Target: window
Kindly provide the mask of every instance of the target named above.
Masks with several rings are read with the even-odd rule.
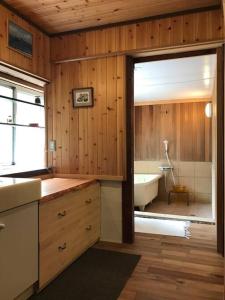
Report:
[[[5,81],[0,81],[0,174],[6,174],[41,169],[46,168],[45,157],[45,118],[44,95],[42,91],[38,91],[9,83]]]

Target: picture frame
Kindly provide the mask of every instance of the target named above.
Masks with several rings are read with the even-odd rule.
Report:
[[[93,88],[91,87],[87,87],[85,88],[76,88],[72,90],[73,106],[73,108],[87,107],[91,107],[94,105],[93,98]]]
[[[33,53],[33,34],[30,32],[26,30],[14,22],[10,20],[8,20],[8,47],[13,50],[22,54],[29,57],[32,57]]]

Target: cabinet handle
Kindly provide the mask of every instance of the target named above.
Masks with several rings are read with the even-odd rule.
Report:
[[[90,198],[86,200],[85,201],[86,204],[90,204],[92,201],[92,199]]]
[[[6,225],[2,223],[0,223],[0,230],[1,230],[5,229]]]
[[[87,230],[85,231],[90,231],[92,229],[92,225],[88,225],[85,229]]]
[[[63,212],[59,212],[58,215],[58,217],[62,217],[66,216],[66,211],[64,210]]]
[[[60,252],[66,249],[67,245],[66,246],[66,241],[63,245],[58,247],[58,251],[60,251]]]

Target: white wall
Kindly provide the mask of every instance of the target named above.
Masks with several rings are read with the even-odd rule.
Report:
[[[190,200],[200,202],[212,202],[212,162],[196,162],[172,161],[176,183],[177,184],[185,185],[188,189],[190,194]],[[159,169],[160,165],[166,164],[166,161],[135,161],[134,166],[135,173],[162,173]],[[159,199],[165,200],[166,195],[165,190],[163,179],[161,178],[159,188]],[[168,189],[172,189],[172,180],[171,175],[168,179]]]
[[[101,189],[101,240],[104,241],[115,242],[122,243],[122,183],[113,181],[100,181]]]

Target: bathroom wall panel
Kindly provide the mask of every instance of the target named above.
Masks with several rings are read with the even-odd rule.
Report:
[[[169,141],[169,152],[171,159],[185,161],[212,161],[212,123],[211,119],[205,116],[205,102],[195,102],[193,103],[187,103],[167,104],[157,105],[135,106],[135,160],[147,161],[164,159],[165,155],[163,149],[163,140],[166,139]]]
[[[92,175],[98,178],[103,178],[107,179],[108,176],[123,179],[125,167],[125,64],[125,57],[121,56],[84,61],[53,65],[53,82],[48,88],[48,95],[54,100],[49,103],[48,111],[49,121],[52,132],[49,132],[49,139],[56,139],[57,149],[49,163],[55,167],[57,173],[71,174]],[[94,91],[94,106],[86,108],[73,108],[72,101],[72,88],[93,87]]]
[[[170,47],[192,45],[206,42],[223,40],[224,36],[223,15],[221,8],[214,10],[162,18],[131,24],[96,30],[78,33],[74,33],[56,36],[51,39],[51,57],[52,61],[57,61],[82,58],[93,56],[111,55],[117,53],[127,53],[137,51],[142,52],[148,50]]]

